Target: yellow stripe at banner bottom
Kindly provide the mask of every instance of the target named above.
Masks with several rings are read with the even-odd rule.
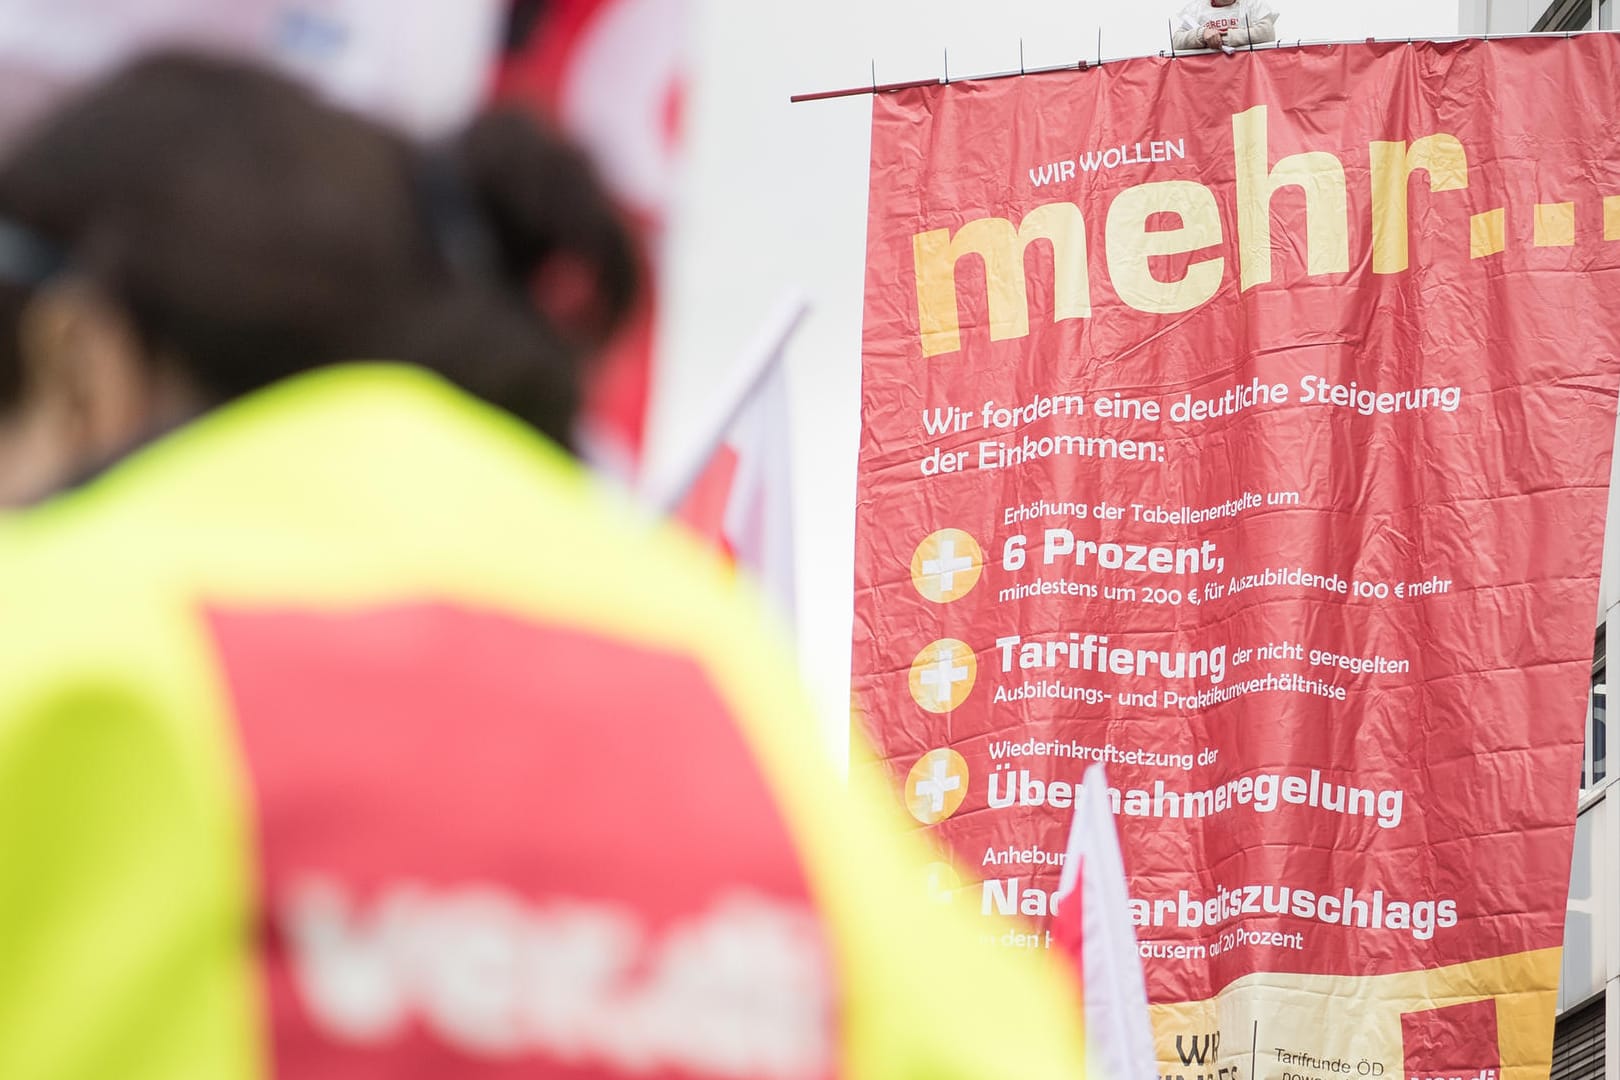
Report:
[[[1497,1041],[1502,1080],[1546,1080],[1549,1074],[1561,949],[1552,948],[1430,970],[1373,976],[1340,976],[1264,973],[1237,980],[1208,1001],[1155,1005],[1152,1009],[1160,1076],[1188,1080],[1286,1080],[1361,1080],[1404,1080],[1401,1015],[1490,999],[1496,1001]],[[1286,1055],[1306,1055],[1316,1061],[1294,1065]],[[1345,1064],[1345,1069],[1312,1067],[1326,1062]]]

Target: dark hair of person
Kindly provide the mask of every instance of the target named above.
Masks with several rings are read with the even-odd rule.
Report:
[[[561,331],[548,323],[531,296],[532,278],[547,259],[562,257],[588,268],[604,324],[617,324],[634,299],[636,273],[632,244],[602,188],[579,152],[517,112],[487,114],[447,146],[426,150],[373,122],[324,104],[292,80],[232,60],[160,53],[136,62],[54,113],[18,145],[0,171],[0,409],[12,405],[22,389],[17,322],[33,286],[61,268],[87,279],[125,307],[153,362],[173,363],[210,400],[223,402],[303,370],[347,360],[398,360],[425,365],[566,444],[578,404],[582,361],[602,336]]]

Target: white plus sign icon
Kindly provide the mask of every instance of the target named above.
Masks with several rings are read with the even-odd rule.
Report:
[[[910,673],[910,689],[916,703],[925,710],[936,713],[948,712],[960,706],[971,691],[976,678],[977,665],[972,649],[963,642],[952,639],[941,639],[925,647],[912,662]]]
[[[977,584],[983,569],[983,553],[977,542],[970,534],[958,529],[944,529],[931,534],[916,548],[911,561],[912,582],[921,596],[935,603],[948,603],[964,596]]]
[[[940,541],[937,548],[938,554],[937,558],[923,560],[923,569],[925,574],[936,578],[936,586],[942,593],[954,590],[957,573],[971,570],[975,567],[974,559],[957,554],[955,539],[947,538]]]
[[[964,665],[957,664],[952,656],[943,653],[937,660],[923,669],[920,674],[920,681],[924,686],[933,688],[933,700],[938,704],[950,702],[956,685],[970,677],[969,669]]]
[[[915,783],[914,790],[916,797],[930,801],[932,813],[939,813],[943,811],[947,795],[962,788],[961,776],[951,773],[949,765],[946,761],[935,759],[932,763],[930,773]]]
[[[907,778],[906,797],[908,809],[915,818],[925,824],[934,824],[954,814],[962,804],[967,794],[969,774],[967,763],[960,753],[948,748],[940,748],[923,755],[912,767]]]

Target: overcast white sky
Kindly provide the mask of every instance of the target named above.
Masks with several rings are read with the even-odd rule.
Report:
[[[846,752],[861,334],[870,103],[866,97],[791,105],[790,94],[869,83],[874,59],[880,83],[939,76],[947,48],[952,77],[1018,68],[1021,41],[1027,66],[1056,65],[1096,55],[1100,27],[1104,58],[1152,54],[1167,46],[1166,20],[1179,3],[1127,0],[1112,5],[1044,0],[756,0],[710,0],[701,5],[695,45],[696,75],[689,104],[689,145],[673,241],[669,316],[663,331],[667,366],[656,394],[652,454],[664,458],[692,434],[714,388],[780,297],[798,290],[813,307],[787,355],[793,404],[800,609],[800,655],[804,673],[820,705],[828,747],[840,759]],[[1458,0],[1271,0],[1282,14],[1277,28],[1285,40],[1452,36],[1460,25]]]

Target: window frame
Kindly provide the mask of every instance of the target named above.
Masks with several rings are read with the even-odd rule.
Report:
[[[1533,32],[1550,32],[1588,30],[1598,25],[1599,0],[1553,0],[1531,27]]]
[[[1586,805],[1586,797],[1607,788],[1620,779],[1620,771],[1615,768],[1609,748],[1609,729],[1607,709],[1607,680],[1606,623],[1597,628],[1594,643],[1594,654],[1589,684],[1583,743],[1580,791],[1582,806]],[[1605,759],[1605,777],[1593,780],[1595,739],[1597,714],[1597,689],[1600,685],[1604,687]]]

